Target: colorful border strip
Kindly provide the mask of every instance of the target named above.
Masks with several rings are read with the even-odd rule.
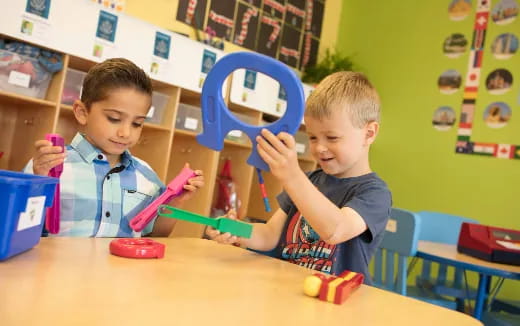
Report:
[[[489,156],[508,159],[520,159],[520,145],[489,143],[471,141],[473,121],[475,116],[475,107],[483,58],[486,35],[489,18],[491,4],[491,0],[478,0],[477,9],[474,27],[465,85],[457,136],[456,149],[456,153]]]

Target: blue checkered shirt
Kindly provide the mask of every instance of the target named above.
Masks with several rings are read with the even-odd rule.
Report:
[[[108,237],[138,237],[152,231],[153,221],[141,232],[134,232],[129,226],[129,221],[165,190],[165,186],[147,163],[131,155],[129,151],[125,151],[122,155],[120,167],[111,168],[105,155],[78,133],[66,148],[67,153],[62,174],[60,178],[61,213],[60,231],[57,236]],[[27,173],[33,173],[32,159],[23,170]]]

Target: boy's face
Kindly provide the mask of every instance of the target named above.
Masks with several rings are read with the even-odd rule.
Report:
[[[109,96],[104,100],[93,103],[88,111],[81,102],[76,102],[74,110],[78,122],[84,127],[83,130],[88,141],[95,146],[102,150],[111,164],[118,163],[122,153],[136,144],[140,137],[142,131],[144,120],[151,104],[151,97],[147,94],[131,88],[120,88],[109,91]]]
[[[346,110],[340,109],[333,109],[330,118],[317,119],[309,116],[305,117],[306,130],[309,137],[311,153],[325,173],[340,178],[353,177],[365,174],[370,172],[368,157],[368,153],[369,147],[377,134],[378,124],[374,122],[368,124],[362,128],[358,128],[352,125],[351,119]]]

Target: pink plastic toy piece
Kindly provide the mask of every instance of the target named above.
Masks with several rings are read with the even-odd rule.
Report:
[[[59,233],[60,225],[60,184],[58,183],[56,187],[55,195],[53,201],[53,205],[49,208],[47,208],[46,215],[46,220],[45,224],[46,228],[50,233],[55,234]],[[53,142],[53,146],[60,146],[63,153],[64,147],[64,139],[58,134],[46,134],[46,140]],[[53,177],[60,178],[63,170],[63,163],[49,170],[49,176]]]
[[[167,185],[166,191],[157,198],[149,205],[139,213],[131,220],[129,224],[132,229],[137,232],[142,231],[145,227],[157,214],[157,210],[159,206],[169,202],[173,198],[179,196],[184,190],[183,186],[187,184],[188,180],[196,175],[194,171],[188,168],[183,168],[179,174]]]

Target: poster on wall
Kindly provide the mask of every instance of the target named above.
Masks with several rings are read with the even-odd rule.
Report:
[[[259,9],[239,2],[238,6],[237,17],[240,18],[235,21],[234,29],[235,33],[234,34],[233,43],[251,50],[254,50],[256,45],[256,37],[258,28],[259,14]]]
[[[224,1],[211,1],[208,16],[207,24],[205,30],[208,34],[230,41],[232,36],[232,32],[235,24],[235,10],[236,0],[228,0]]]
[[[95,36],[94,47],[93,45],[92,55],[100,59],[105,59],[113,57],[116,52],[117,52],[117,48],[115,44],[116,38],[118,19],[117,15],[107,11],[100,10],[98,20]]]
[[[33,39],[36,43],[48,43],[51,34],[52,24],[49,16],[51,7],[51,0],[26,0],[25,12],[21,15],[20,26],[20,32],[23,38]]]
[[[325,4],[325,0],[228,0],[224,1],[210,0],[180,0],[177,9],[176,20],[212,35],[224,39],[251,50],[276,58],[297,69],[304,69],[305,66],[315,64],[319,47]]]
[[[90,0],[93,2],[97,3],[107,9],[109,9],[114,10],[118,12],[122,12],[125,10],[126,0]]]
[[[169,63],[171,44],[171,36],[160,31],[156,31],[153,50],[153,54],[151,59],[150,68],[149,72],[151,76],[158,77],[166,78],[169,73]]]
[[[205,21],[205,13],[207,2],[206,0],[179,0],[176,19],[177,20],[194,27],[201,31],[204,27]]]
[[[299,52],[300,45],[299,43],[301,39],[300,31],[297,30],[287,25],[283,27],[281,42],[278,56],[278,60],[279,60],[293,67],[297,67],[300,59],[300,50]]]
[[[453,96],[460,87],[463,91],[462,102],[460,113],[460,118],[457,127],[457,138],[455,152],[461,154],[469,154],[509,159],[520,159],[520,138],[516,144],[509,144],[489,139],[490,135],[494,135],[499,139],[507,139],[505,132],[512,129],[508,126],[514,119],[514,108],[510,102],[510,90],[515,87],[515,70],[509,68],[513,63],[518,64],[519,56],[514,54],[518,51],[518,41],[514,28],[506,28],[518,15],[519,7],[516,0],[507,0],[493,1],[493,9],[489,0],[476,0],[473,8],[472,1],[464,0],[452,0],[449,5],[449,19],[456,21],[462,20],[474,10],[474,21],[471,31],[456,30],[444,40],[443,52],[451,60],[460,60],[467,57],[461,55],[469,51],[467,69],[463,72],[464,78],[455,70],[447,69],[438,79],[438,86],[443,96]],[[435,111],[433,123],[437,129],[442,130],[450,123],[455,123],[454,116],[450,115],[448,107],[444,106]],[[488,30],[496,26],[505,25],[500,27],[500,33],[493,39],[487,40]],[[485,131],[483,136],[478,136],[474,130],[477,126],[483,130],[496,130],[492,133]],[[472,35],[469,43],[465,35]],[[484,61],[488,56],[495,60]],[[477,106],[477,101],[483,102]],[[484,75],[480,72],[484,69]]]

